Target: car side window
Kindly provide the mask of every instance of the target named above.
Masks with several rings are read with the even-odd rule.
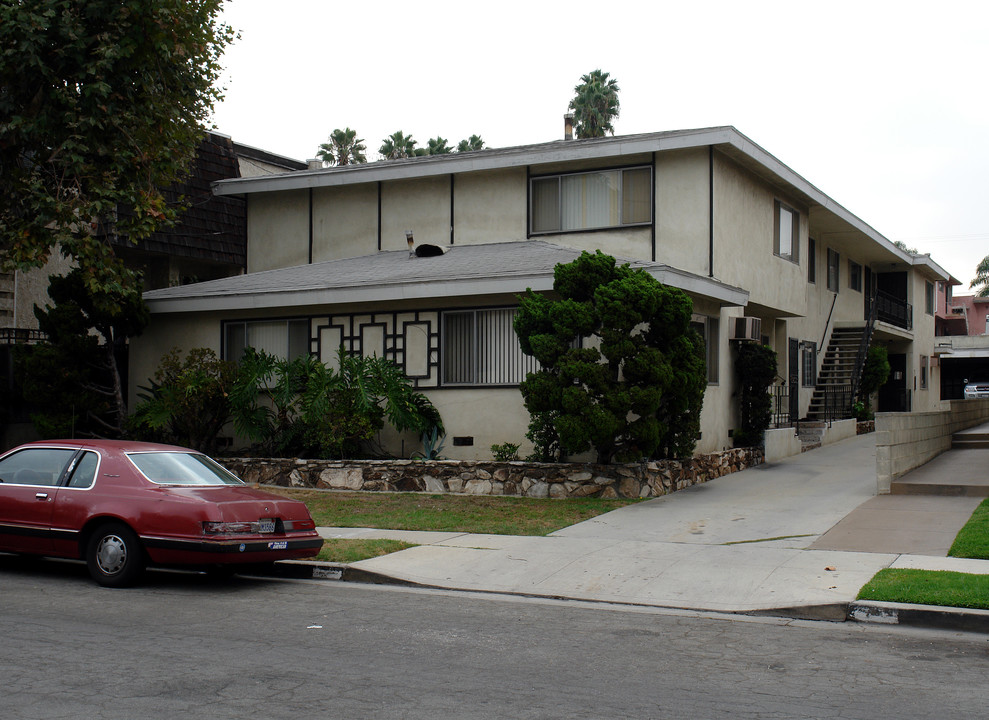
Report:
[[[76,451],[71,449],[47,448],[29,448],[14,453],[0,460],[0,482],[21,485],[55,486],[68,463]]]
[[[93,484],[99,462],[99,457],[96,453],[86,451],[76,464],[67,486],[74,488],[88,488]]]

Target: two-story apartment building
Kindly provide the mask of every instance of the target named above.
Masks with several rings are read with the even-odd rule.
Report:
[[[989,382],[989,297],[966,295],[954,295],[952,286],[961,285],[958,280],[938,284],[936,312],[936,343],[935,350],[941,370],[941,394],[943,400],[962,399],[964,386],[969,382]]]
[[[934,336],[933,287],[949,277],[932,259],[903,251],[732,127],[722,127],[542,144],[219,181],[213,186],[216,195],[246,197],[248,238],[246,275],[146,293],[153,321],[131,351],[131,386],[142,384],[168,349],[206,346],[233,360],[249,344],[287,357],[309,351],[331,364],[337,349],[392,358],[441,411],[449,435],[444,454],[454,458],[486,457],[491,443],[522,442],[529,421],[517,388],[532,362],[520,353],[511,322],[520,291],[551,291],[553,266],[597,248],[684,290],[693,300],[696,325],[708,343],[708,381],[698,453],[731,447],[731,433],[737,421],[733,359],[737,342],[760,339],[778,351],[783,423],[823,413],[839,386],[846,401],[860,344],[870,341],[888,346],[894,375],[880,399],[880,410],[932,410],[941,402],[930,359]],[[407,455],[418,446],[415,438],[384,438],[394,454]]]

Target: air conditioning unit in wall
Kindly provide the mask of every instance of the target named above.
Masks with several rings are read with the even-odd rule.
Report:
[[[731,331],[729,339],[736,341],[755,341],[757,342],[761,340],[761,319],[756,317],[736,317],[731,320]]]

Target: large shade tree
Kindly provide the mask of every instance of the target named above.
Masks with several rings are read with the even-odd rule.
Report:
[[[126,408],[119,364],[121,351],[128,338],[139,335],[148,322],[149,317],[138,288],[125,287],[115,291],[93,291],[85,284],[85,272],[80,268],[74,268],[66,276],[51,276],[48,293],[53,304],[35,310],[39,325],[47,340],[43,343],[20,349],[17,374],[23,394],[37,409],[32,418],[38,431],[47,438],[79,434],[116,437],[122,434],[126,417]]]
[[[348,127],[344,129],[334,129],[330,135],[327,143],[321,144],[317,155],[325,164],[340,166],[367,163],[366,148],[363,139],[357,137],[357,131]]]
[[[164,190],[183,178],[189,170],[212,108],[223,95],[215,83],[221,71],[220,57],[233,36],[231,28],[217,21],[223,0],[4,0],[0,5],[0,188],[0,260],[6,268],[41,267],[56,248],[76,263],[85,286],[112,293],[134,283],[135,277],[115,258],[109,238],[122,235],[137,241],[175,218],[179,207],[167,203]]]
[[[614,134],[613,121],[618,118],[620,110],[618,95],[619,89],[616,79],[610,78],[609,73],[597,69],[582,76],[580,82],[575,88],[575,95],[568,106],[574,112],[574,127],[578,139],[602,137],[607,133]]]
[[[695,447],[706,380],[704,343],[691,324],[692,301],[681,290],[664,286],[643,270],[617,265],[614,258],[598,252],[594,255],[585,252],[573,263],[557,265],[554,272],[555,299],[528,291],[521,298],[514,326],[523,352],[538,360],[542,369],[528,375],[520,388],[531,419],[529,435],[543,460],[558,450],[567,455],[594,450],[600,463],[649,457],[689,457]]]

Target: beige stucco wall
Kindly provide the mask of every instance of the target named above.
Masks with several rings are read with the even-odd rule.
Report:
[[[248,236],[247,273],[306,264],[309,258],[309,199],[307,190],[297,190],[266,193],[256,193],[248,195],[247,210],[248,217],[247,230]]]
[[[148,379],[152,378],[163,356],[175,348],[184,353],[193,348],[201,347],[213,349],[219,356],[221,339],[220,330],[220,317],[215,314],[164,315],[153,314],[149,325],[143,334],[131,339],[129,347],[129,371],[128,408],[135,408],[139,386],[148,386]]]
[[[527,229],[526,204],[526,173],[524,167],[504,170],[458,175],[455,179],[454,231],[456,244],[473,244],[525,241]]]
[[[532,452],[532,445],[524,438],[528,428],[529,416],[524,407],[521,394],[517,388],[492,389],[437,389],[424,392],[439,410],[444,422],[447,435],[442,455],[448,458],[462,460],[491,458],[491,445],[509,442],[521,444],[520,458]],[[473,437],[473,446],[454,446],[454,437]]]
[[[750,291],[749,302],[790,314],[805,314],[806,261],[804,256],[807,246],[808,224],[806,211],[794,199],[781,195],[753,175],[719,154],[715,153],[714,192],[715,231],[714,250],[714,277]],[[800,219],[798,263],[774,255],[774,229],[775,203],[777,198],[799,212]]]
[[[926,412],[942,410],[942,403],[940,397],[940,369],[933,355],[935,340],[935,328],[934,315],[926,313],[925,304],[926,283],[935,282],[934,278],[929,278],[915,269],[909,274],[908,282],[910,301],[913,305],[914,329],[914,342],[907,359],[908,387],[912,389],[912,411],[917,412]],[[928,381],[926,389],[921,387],[921,368],[922,356],[927,356],[929,364]]]
[[[440,176],[420,179],[386,182],[381,186],[381,249],[387,251],[407,248],[406,231],[412,231],[416,245],[431,244],[444,246],[450,244],[451,230],[450,203],[450,176]]]
[[[313,194],[313,261],[316,262],[369,255],[377,251],[378,209],[378,190],[375,184],[314,189]]]
[[[44,267],[26,271],[14,270],[13,326],[22,329],[38,329],[38,322],[34,312],[35,306],[47,307],[52,304],[48,295],[49,279],[52,275],[65,275],[72,269],[73,263],[56,251],[52,253]]]
[[[668,152],[657,155],[654,173],[655,189],[656,261],[705,276],[709,274],[709,171],[708,152],[706,147]]]

